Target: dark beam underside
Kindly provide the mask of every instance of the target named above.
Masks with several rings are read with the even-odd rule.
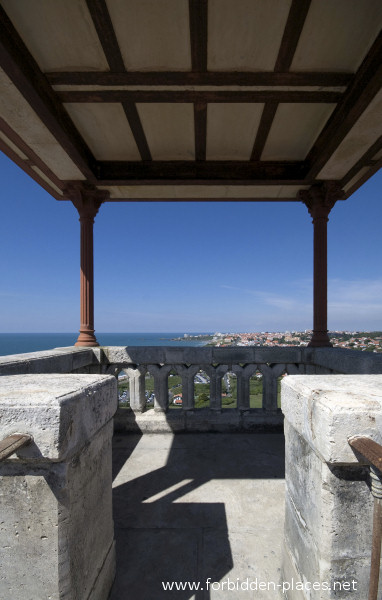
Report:
[[[363,62],[351,84],[329,119],[326,125],[306,158],[312,165],[309,175],[314,178],[323,167],[373,99],[380,90],[382,85],[382,33],[380,33]]]
[[[24,97],[34,111],[87,178],[93,182],[94,176],[92,168],[96,161],[88,147],[74,126],[67,113],[60,102],[32,56],[29,52],[1,6],[0,7],[0,65],[16,87]]]
[[[148,161],[152,160],[151,153],[147,141],[137,109],[135,103],[131,102],[124,102],[122,105],[126,116],[137,146],[143,161]]]
[[[343,178],[341,182],[341,186],[345,185],[354,177],[355,177],[360,170],[365,167],[372,166],[374,167],[379,161],[375,161],[374,157],[382,148],[382,135],[376,141],[357,162],[348,172]]]
[[[230,183],[237,184],[278,184],[295,182],[306,185],[304,179],[309,167],[306,162],[270,162],[212,161],[157,161],[149,163],[135,162],[124,162],[118,161],[112,162],[104,161],[97,164],[98,184],[109,185],[113,184],[118,185],[124,184],[129,185],[172,184],[176,183],[193,184]]]
[[[192,69],[195,72],[202,72],[207,70],[207,46],[208,24],[208,4],[207,0],[189,0],[189,12],[190,34],[191,47]]]
[[[194,106],[195,139],[195,159],[198,161],[202,161],[206,160],[207,131],[207,103],[195,103]]]
[[[133,197],[125,198],[108,198],[104,203],[133,202],[137,202],[141,203],[154,202],[203,202],[203,203],[210,202],[214,203],[221,202],[232,202],[230,203],[249,202],[302,202],[298,196],[289,198],[285,197],[270,198],[265,196],[260,198],[234,197],[219,197],[215,198],[205,197],[197,197],[161,198],[137,198]]]
[[[271,128],[278,106],[277,102],[270,101],[270,102],[265,103],[260,122],[256,137],[253,148],[251,157],[251,161],[261,160],[260,159],[268,137],[269,132]]]
[[[275,72],[288,71],[293,59],[308,12],[311,4],[311,0],[293,0],[288,17],[275,66]]]
[[[56,91],[57,96],[63,103],[112,103],[125,102],[148,103],[195,103],[199,102],[214,103],[259,103],[271,101],[290,103],[337,103],[343,98],[343,93],[328,91],[276,91],[272,90],[258,91],[241,90],[237,91],[204,91],[182,90],[178,91],[138,90],[99,90],[95,91],[81,90]]]
[[[119,46],[107,6],[105,0],[86,0],[87,6],[91,16],[105,55],[111,70],[114,71],[124,71],[125,69],[123,60]]]
[[[188,86],[203,85],[226,86],[234,85],[247,86],[253,86],[257,85],[270,86],[347,86],[355,76],[349,73],[337,72],[226,72],[157,72],[91,72],[51,72],[46,74],[48,81],[53,85],[101,85],[105,86],[122,85],[152,85],[163,86],[177,85]]]

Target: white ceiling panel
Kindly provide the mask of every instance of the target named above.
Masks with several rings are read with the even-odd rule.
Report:
[[[189,11],[188,0],[138,0],[107,0],[107,4],[120,47],[125,65],[127,69],[147,71],[154,70],[191,70],[191,53],[189,27]]]
[[[92,151],[96,159],[101,160],[129,160],[136,161],[141,159],[140,155],[123,109],[121,104],[115,103],[107,103],[103,104],[99,103],[71,103],[64,106],[87,144]]]
[[[108,64],[105,57],[89,12],[85,2],[69,0],[2,0],[2,5],[29,49],[43,71],[109,70]]]
[[[85,179],[81,172],[48,129],[42,122],[31,107],[5,74],[0,68],[0,86],[1,90],[0,99],[0,115],[8,124],[13,129],[18,133],[22,134],[22,138],[26,143],[43,161],[59,179],[66,180],[80,180]]]
[[[100,188],[109,191],[111,199],[130,199],[145,200],[194,198],[213,199],[237,198],[238,200],[261,199],[267,198],[275,200],[279,198],[294,200],[299,190],[309,188],[309,186],[282,186],[278,185],[264,186],[202,185],[175,185],[169,186],[153,185],[147,186],[143,185],[141,186],[100,186]]]
[[[262,104],[241,104],[209,103],[207,111],[207,160],[249,160],[250,158],[264,105]]]
[[[263,160],[304,160],[306,156],[335,107],[335,104],[318,104],[314,103],[310,104],[289,104],[285,103],[278,106],[274,120],[266,143],[261,158]]]
[[[315,71],[319,70],[355,72],[378,34],[382,26],[382,0],[313,0],[308,13],[290,70],[295,71]]]
[[[194,113],[192,104],[170,103],[149,103],[145,104],[136,104],[153,160],[193,160],[195,156],[194,127]]]
[[[365,153],[376,141],[382,134],[382,91],[380,91],[349,132],[337,148],[318,176],[319,179],[341,179],[350,169]]]
[[[272,71],[275,65],[283,33],[292,0],[210,0],[208,7],[208,69],[233,71],[237,70],[260,71]]]

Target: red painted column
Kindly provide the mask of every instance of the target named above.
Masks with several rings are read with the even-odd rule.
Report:
[[[80,264],[81,268],[80,277],[80,323],[79,336],[75,345],[78,346],[97,346],[99,345],[95,336],[94,321],[94,269],[93,246],[93,227],[95,217],[106,195],[103,191],[85,187],[85,185],[70,187],[68,195],[79,212],[81,231],[81,251]]]
[[[312,186],[309,190],[300,192],[300,197],[307,207],[309,212],[313,219],[314,235],[314,279],[313,302],[313,334],[309,346],[314,347],[328,347],[332,346],[328,335],[327,320],[327,226],[329,214],[337,199],[342,199],[343,193],[339,186],[334,182],[325,182],[321,184]]]

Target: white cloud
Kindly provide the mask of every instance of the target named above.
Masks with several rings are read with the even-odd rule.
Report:
[[[328,315],[329,327],[335,329],[382,330],[382,279],[365,279],[351,280],[331,279],[328,284]]]

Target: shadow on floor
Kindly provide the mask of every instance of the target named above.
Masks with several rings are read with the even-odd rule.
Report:
[[[219,598],[253,598],[254,592],[223,592],[207,590],[206,581],[219,582],[229,577],[233,580],[260,577],[279,577],[276,535],[280,534],[280,496],[283,492],[284,462],[284,440],[281,434],[172,434],[118,435],[114,437],[113,455],[114,479],[113,499],[117,557],[117,575],[109,600],[155,600],[176,598],[180,600]],[[186,589],[176,589],[175,582],[182,582]],[[174,583],[172,591],[163,588]],[[200,590],[190,589],[190,585],[198,586]]]

